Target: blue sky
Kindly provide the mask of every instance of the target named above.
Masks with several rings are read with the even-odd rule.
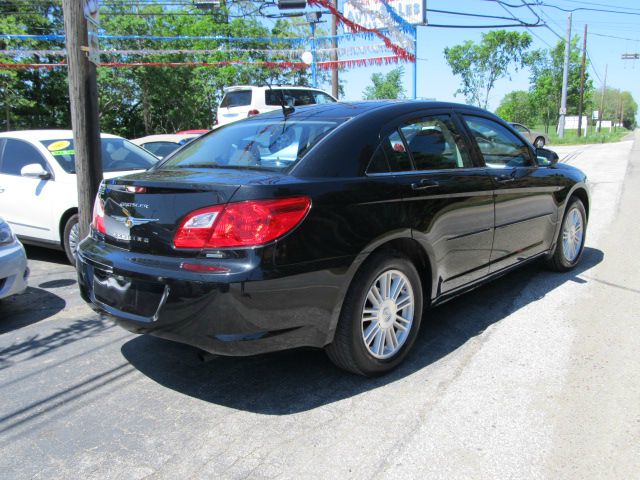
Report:
[[[616,14],[588,11],[577,11],[573,13],[572,35],[578,35],[582,38],[585,22],[589,29],[587,49],[592,62],[589,72],[596,88],[600,88],[604,79],[605,65],[608,65],[607,86],[629,91],[640,104],[640,60],[621,60],[622,53],[640,52],[640,2],[636,0],[545,0],[542,2],[569,9],[583,7],[599,9],[625,10],[627,14]],[[467,40],[479,41],[482,33],[490,29],[448,29],[425,26],[418,28],[417,97],[434,98],[439,100],[464,102],[464,96],[453,96],[459,85],[459,79],[453,76],[444,58],[443,51],[445,47],[455,45]],[[532,48],[548,48],[558,42],[557,34],[565,36],[568,13],[553,8],[536,5],[534,9],[556,34],[547,28],[541,27],[528,29],[534,38]],[[497,2],[484,0],[427,0],[428,8],[434,9],[503,16],[510,16]],[[393,66],[352,68],[341,75],[346,82],[345,100],[355,100],[362,98],[362,92],[369,83],[372,72],[388,72]],[[490,97],[489,109],[494,110],[505,94],[513,90],[528,89],[529,83],[527,70],[513,73],[510,79],[499,80]],[[428,22],[442,24],[483,24],[492,23],[496,20],[448,15],[437,13],[428,13]],[[413,64],[405,64],[404,84],[407,94],[411,95],[413,79]],[[537,18],[527,9],[523,7],[509,9],[518,17],[534,24]],[[520,4],[521,0],[505,0],[510,4]],[[606,35],[623,38],[612,38],[599,35]],[[537,0],[527,0],[531,5]]]

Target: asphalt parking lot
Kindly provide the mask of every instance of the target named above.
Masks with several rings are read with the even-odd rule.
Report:
[[[248,358],[218,358],[203,364],[196,349],[156,338],[133,335],[96,316],[79,298],[74,271],[61,252],[27,248],[31,270],[30,287],[26,294],[0,302],[0,478],[446,478],[639,478],[640,469],[640,262],[634,253],[640,246],[640,230],[636,212],[640,199],[640,138],[615,144],[557,148],[562,159],[587,171],[592,187],[592,208],[584,259],[577,269],[565,274],[550,273],[535,264],[428,312],[414,349],[400,369],[382,378],[364,379],[336,369],[320,351],[300,350]]]

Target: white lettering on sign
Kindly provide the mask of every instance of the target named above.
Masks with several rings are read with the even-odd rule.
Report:
[[[376,29],[391,27],[386,23],[381,19],[385,17],[390,18],[386,9],[380,0],[345,0],[343,8],[345,17],[349,20],[366,28]],[[422,0],[390,0],[389,4],[407,23],[414,24],[421,24],[423,20],[423,15],[422,10],[423,4]]]

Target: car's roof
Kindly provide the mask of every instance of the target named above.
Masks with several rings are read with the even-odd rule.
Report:
[[[293,119],[346,118],[352,118],[371,114],[375,112],[387,114],[394,117],[420,109],[441,109],[445,110],[458,109],[492,115],[488,112],[477,107],[449,102],[445,102],[414,100],[367,100],[369,101],[341,102],[322,104],[316,104],[295,108],[295,110],[286,117]],[[255,116],[243,121],[282,117],[282,109],[278,109]]]
[[[314,87],[295,85],[263,85],[259,86],[253,85],[237,85],[237,86],[224,87],[224,93],[238,90],[257,89],[261,90],[278,89],[306,90],[320,91],[326,93],[322,90],[318,88]]]
[[[184,140],[194,138],[200,136],[200,134],[158,134],[156,135],[151,135],[135,139],[131,139],[130,141],[135,144],[139,145],[143,143],[156,142],[168,142],[179,143]]]
[[[13,138],[36,141],[57,139],[72,140],[73,138],[73,134],[72,130],[66,130],[44,129],[42,130],[26,130],[3,132],[0,133],[0,138]],[[123,138],[115,135],[105,133],[101,133],[101,138]]]

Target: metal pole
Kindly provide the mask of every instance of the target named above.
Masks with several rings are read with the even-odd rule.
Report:
[[[600,108],[597,131],[599,132],[601,131],[602,121],[604,114],[604,102],[606,86],[607,76],[608,64],[606,64],[605,67],[605,72],[602,92]]]
[[[563,73],[563,80],[561,100],[561,105],[559,114],[558,133],[559,138],[563,138],[564,134],[566,110],[568,82],[569,66],[570,57],[571,37],[571,32],[572,14],[569,12],[567,24],[567,34],[565,48],[565,53]]]
[[[337,23],[336,16],[332,13],[331,20],[331,36],[333,37],[331,42],[332,50],[331,57],[332,61],[337,62],[338,58],[337,47],[338,47],[338,43],[336,38],[337,34]],[[339,95],[339,88],[338,69],[337,65],[338,64],[334,63],[332,67],[332,94],[337,100]],[[337,9],[337,0],[333,0],[333,4]]]
[[[412,98],[415,100],[417,97],[417,61],[418,57],[417,52],[417,35],[418,31],[416,26],[415,32],[414,45],[414,52],[413,75]]]
[[[316,25],[314,21],[310,23],[312,38],[311,44],[312,50],[312,85],[315,89],[317,86],[317,71],[316,54],[316,50],[315,31]]]
[[[579,138],[581,135],[583,109],[584,93],[585,68],[586,60],[587,31],[587,25],[586,23],[584,28],[583,45],[582,61],[581,70],[580,93],[578,111],[578,130],[577,134]]]

